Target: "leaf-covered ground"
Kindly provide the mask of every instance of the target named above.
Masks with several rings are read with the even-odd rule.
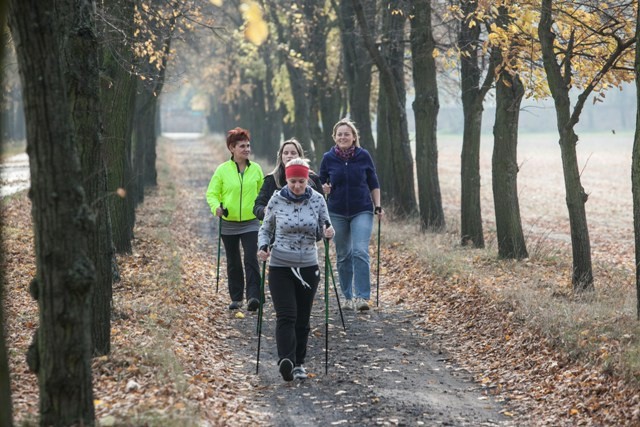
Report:
[[[640,423],[638,390],[602,370],[599,364],[575,361],[557,350],[545,337],[531,329],[496,289],[507,286],[515,271],[480,258],[474,261],[477,275],[444,279],[402,242],[383,243],[381,252],[380,305],[368,314],[344,312],[345,332],[332,289],[330,294],[328,371],[325,375],[325,339],[324,290],[320,288],[315,304],[307,365],[311,378],[304,382],[285,383],[277,376],[273,310],[267,297],[258,375],[256,371],[257,336],[255,314],[244,312],[245,318],[234,318],[226,308],[228,302],[222,257],[220,286],[216,293],[216,225],[204,201],[204,191],[214,167],[225,158],[224,145],[202,140],[163,140],[159,152],[160,185],[148,193],[138,210],[133,254],[119,257],[121,280],[114,287],[111,354],[93,360],[96,415],[102,425],[418,425],[632,425]],[[26,292],[34,272],[29,202],[23,193],[4,205],[8,284],[6,308],[15,418],[20,421],[35,420],[38,408],[37,380],[27,369],[23,356],[38,323],[37,306]]]

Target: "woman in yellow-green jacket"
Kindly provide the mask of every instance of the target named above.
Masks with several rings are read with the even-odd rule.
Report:
[[[257,256],[257,237],[260,223],[253,213],[253,206],[263,182],[263,173],[260,165],[249,160],[251,151],[249,130],[239,128],[235,128],[227,132],[226,146],[231,153],[231,159],[219,165],[211,179],[206,193],[206,197],[212,213],[221,219],[221,236],[226,253],[228,285],[231,301],[229,309],[234,310],[242,308],[246,282],[247,310],[252,311],[258,310],[260,294],[260,274]],[[244,255],[244,273],[240,249],[242,243]]]

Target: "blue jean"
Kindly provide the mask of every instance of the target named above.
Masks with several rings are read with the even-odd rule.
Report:
[[[369,300],[371,287],[370,274],[369,244],[373,227],[373,213],[365,211],[349,217],[330,213],[331,221],[335,231],[334,241],[337,255],[337,267],[340,285],[343,294],[346,299],[359,298]]]

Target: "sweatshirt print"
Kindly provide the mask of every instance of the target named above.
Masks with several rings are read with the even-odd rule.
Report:
[[[276,191],[268,202],[264,218],[258,234],[258,247],[272,243],[269,266],[278,267],[307,267],[317,265],[318,259],[316,241],[316,234],[318,227],[322,228],[326,221],[330,221],[325,199],[318,193],[312,190],[310,198],[299,203],[290,201],[281,195],[280,191]]]

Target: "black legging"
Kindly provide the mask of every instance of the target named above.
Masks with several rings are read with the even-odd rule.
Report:
[[[320,279],[318,265],[299,269],[303,279],[311,287],[305,287],[289,267],[269,267],[269,287],[276,315],[276,340],[279,359],[289,358],[296,366],[304,363],[306,355],[308,337],[310,330],[309,321],[314,298]]]
[[[246,299],[254,298],[259,300],[260,296],[260,271],[257,256],[257,231],[234,235],[221,235],[225,250],[227,263],[228,286],[230,295],[232,301],[243,301],[243,295],[245,288],[245,272],[246,274]],[[243,273],[242,259],[240,251],[240,244],[241,242],[244,254],[244,271]]]

